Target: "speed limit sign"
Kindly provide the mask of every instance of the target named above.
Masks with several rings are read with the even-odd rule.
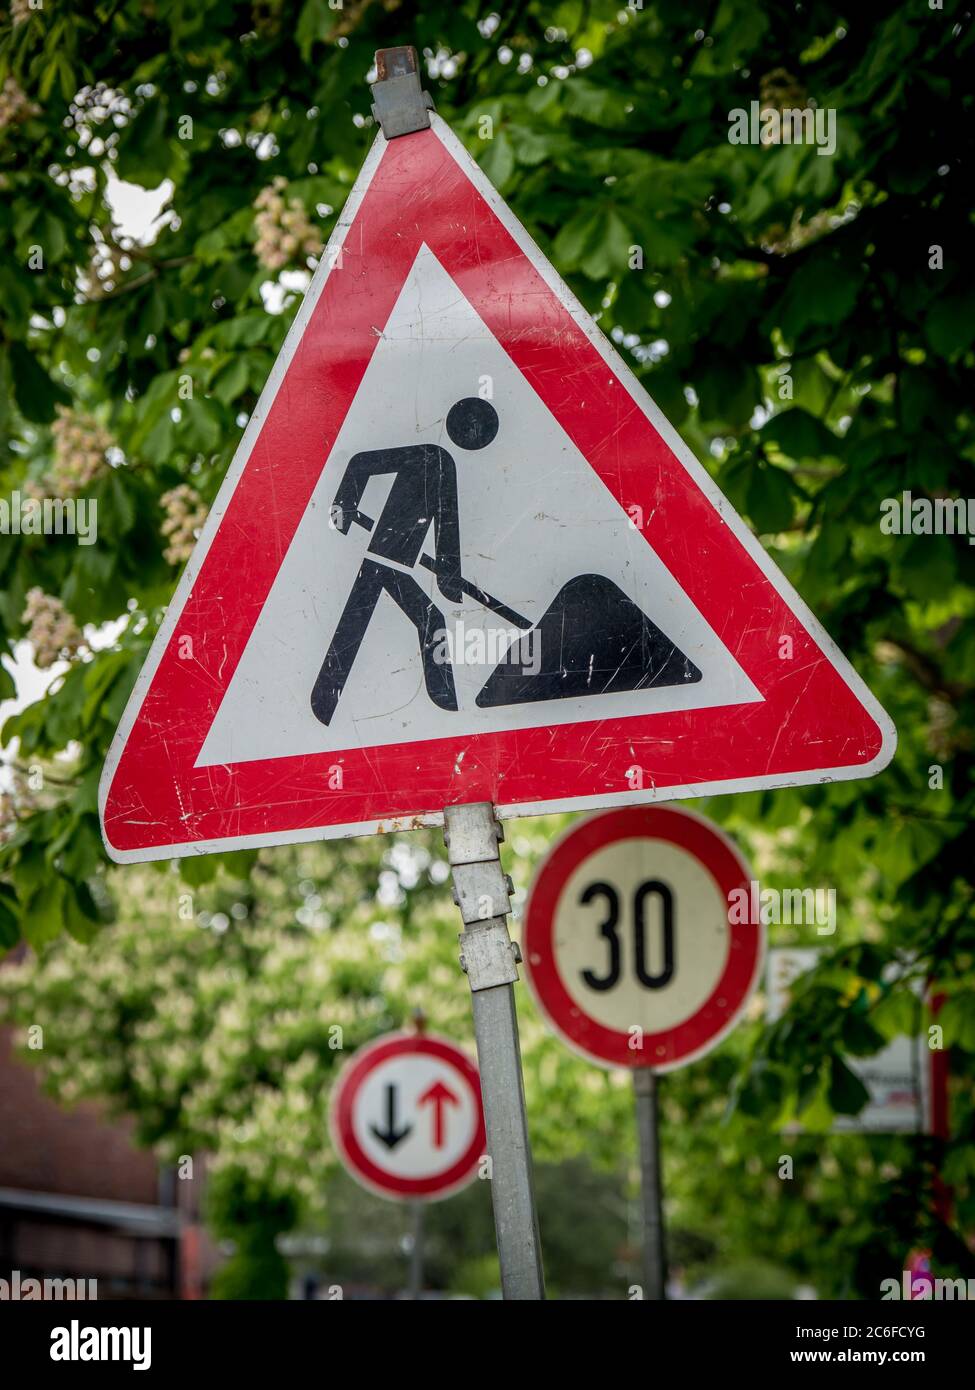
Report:
[[[539,869],[526,905],[524,952],[528,981],[543,1014],[566,1043],[600,1065],[669,1071],[693,1061],[718,1044],[737,1022],[760,975],[765,933],[760,921],[744,921],[729,907],[747,897],[752,873],[732,840],[702,818],[682,808],[652,806],[626,808],[598,814],[573,827],[552,849]]]

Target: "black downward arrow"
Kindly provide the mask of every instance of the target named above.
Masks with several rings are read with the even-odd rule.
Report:
[[[398,1089],[395,1084],[387,1084],[386,1089],[386,1107],[385,1130],[373,1124],[370,1125],[371,1132],[391,1151],[411,1133],[413,1125],[406,1125],[401,1129],[396,1129],[396,1117]]]

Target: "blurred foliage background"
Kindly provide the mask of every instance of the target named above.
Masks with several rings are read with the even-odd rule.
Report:
[[[30,1055],[59,1099],[106,1098],[164,1158],[210,1153],[210,1225],[237,1245],[218,1292],[283,1293],[282,1238],[301,1230],[327,1233],[326,1278],[401,1280],[403,1213],[355,1191],[336,1170],[326,1131],[329,1084],[346,1050],[424,1010],[432,1028],[471,1041],[442,845],[434,834],[228,855],[148,868],[111,869],[100,846],[97,777],[130,688],[321,251],[374,134],[367,81],[376,48],[412,41],[421,50],[435,103],[895,719],[900,741],[895,764],[875,780],[697,802],[739,839],[767,884],[835,886],[841,925],[789,1011],[772,1027],[753,1015],[714,1055],[663,1080],[663,1149],[672,1259],[688,1271],[726,1271],[725,1289],[782,1291],[811,1282],[825,1295],[873,1297],[914,1248],[932,1248],[938,1272],[975,1275],[967,1238],[975,1223],[973,809],[974,551],[960,536],[888,536],[879,527],[883,498],[973,494],[972,23],[962,4],[731,0],[696,5],[375,0],[95,0],[75,6],[14,0],[0,19],[0,495],[97,498],[98,543],[12,534],[0,538],[0,623],[5,649],[54,676],[45,694],[9,718],[0,869],[0,948],[26,940],[32,951],[0,975],[0,993],[18,1030],[41,1022],[46,1046]],[[627,1077],[586,1066],[548,1033],[518,990],[544,1243],[553,1291],[623,1297],[636,1276],[632,1096]],[[913,1027],[912,981],[936,979],[951,1073],[951,1137],[831,1135],[833,1114],[857,1112],[865,1093],[844,1062]],[[430,1212],[430,1278],[478,1295],[497,1285],[488,1193],[482,1184]],[[729,113],[758,100],[763,109],[816,105],[837,111],[837,147],[729,144]],[[505,862],[521,893],[562,819],[512,825]],[[119,181],[156,191],[151,231],[126,232]],[[932,1195],[938,1171],[955,1192],[949,1220]],[[773,939],[813,944],[801,930],[780,928]],[[794,1155],[794,1179],[778,1178],[782,1153]]]

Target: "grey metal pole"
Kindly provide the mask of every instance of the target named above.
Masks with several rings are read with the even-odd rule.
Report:
[[[659,1301],[666,1298],[665,1271],[666,1267],[662,1202],[662,1188],[659,1146],[657,1077],[651,1069],[641,1068],[633,1072],[639,1145],[643,1226],[644,1295],[647,1300]]]
[[[491,1183],[503,1296],[507,1300],[543,1300],[545,1296],[513,984],[517,982],[520,953],[510,939],[506,919],[510,909],[511,882],[502,871],[498,846],[504,834],[489,802],[446,808],[444,833],[454,884],[454,898],[460,909],[465,931],[460,935],[461,963],[470,984],[488,1150],[491,1161]]]
[[[420,1298],[423,1286],[423,1253],[425,1202],[415,1200],[411,1205],[412,1227],[409,1272],[408,1297],[414,1301]]]

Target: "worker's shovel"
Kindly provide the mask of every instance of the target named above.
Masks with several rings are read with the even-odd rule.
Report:
[[[533,621],[517,612],[489,593],[461,577],[460,586],[465,594],[484,607],[492,611],[506,622],[525,630],[533,628]],[[371,532],[375,524],[374,520],[357,508],[352,513],[352,520],[364,529]],[[433,556],[422,554],[419,563],[426,569],[437,575],[437,562]]]

